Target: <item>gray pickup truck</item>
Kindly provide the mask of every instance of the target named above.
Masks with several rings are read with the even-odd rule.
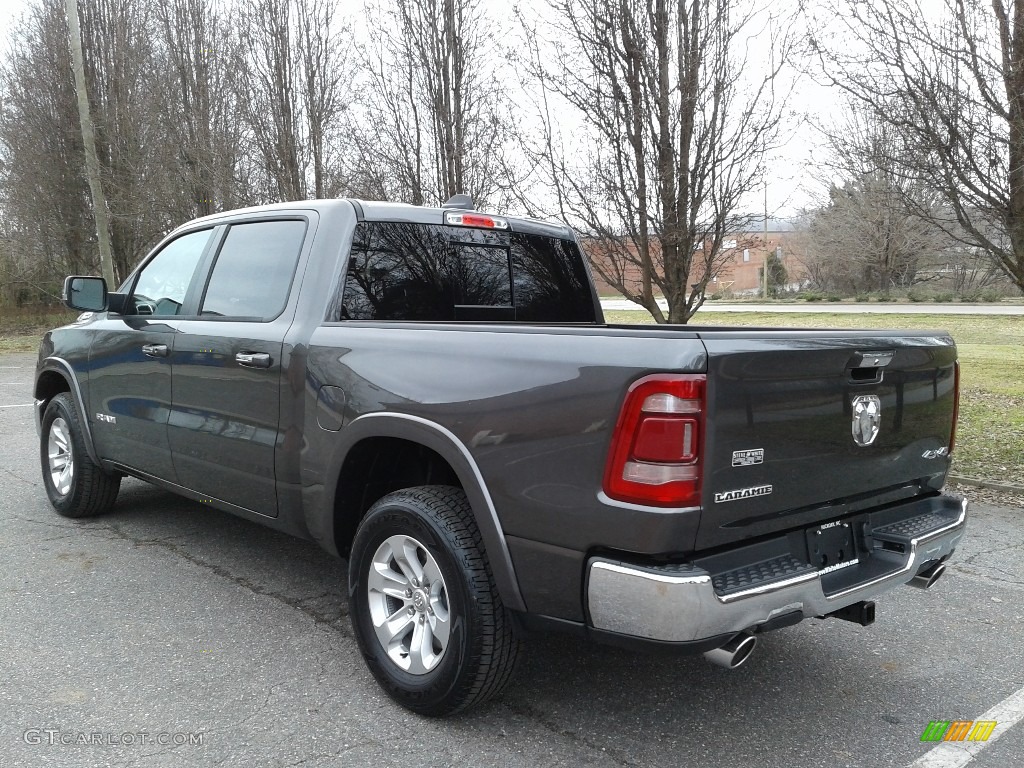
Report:
[[[575,233],[563,225],[478,212],[463,198],[438,209],[342,199],[299,202],[222,213],[186,223],[161,242],[114,293],[100,278],[73,276],[65,280],[65,302],[85,314],[42,339],[34,390],[45,488],[58,514],[77,518],[109,510],[125,474],[306,539],[348,560],[351,622],[367,665],[388,694],[416,713],[446,715],[493,697],[509,682],[523,637],[534,630],[559,630],[607,642],[699,653],[728,668],[743,663],[761,633],[825,615],[870,624],[875,597],[898,585],[932,586],[965,530],[966,502],[941,493],[954,444],[958,391],[956,347],[946,332],[832,331],[606,324]]]

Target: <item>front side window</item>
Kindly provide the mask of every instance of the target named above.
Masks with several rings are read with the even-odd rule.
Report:
[[[306,222],[301,220],[281,220],[236,224],[231,226],[217,256],[200,310],[202,316],[220,316],[262,321],[272,320],[282,312],[286,304],[305,234]]]
[[[182,306],[198,265],[212,233],[212,228],[186,234],[168,243],[143,269],[137,279],[130,304],[135,314],[144,315],[169,316],[181,314]]]
[[[593,322],[595,316],[589,285],[579,250],[572,241],[523,233],[398,222],[363,222],[356,227],[343,291],[341,320],[459,321]]]

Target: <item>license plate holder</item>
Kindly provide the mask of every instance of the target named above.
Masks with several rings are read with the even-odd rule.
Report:
[[[854,560],[857,556],[853,536],[853,528],[849,523],[839,522],[831,522],[807,530],[806,535],[809,555],[811,564],[819,568],[828,568]]]

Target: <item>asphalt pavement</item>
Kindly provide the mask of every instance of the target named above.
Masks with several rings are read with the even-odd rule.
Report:
[[[930,720],[978,720],[994,710],[1002,721],[970,763],[975,768],[1019,766],[1024,755],[1024,724],[1011,726],[1024,710],[1024,509],[974,506],[966,540],[943,578],[928,593],[904,587],[879,600],[877,624],[866,628],[835,620],[812,620],[764,636],[750,661],[735,672],[716,668],[699,657],[651,656],[554,637],[531,640],[515,681],[503,697],[469,714],[447,720],[422,719],[399,708],[381,693],[364,666],[349,628],[344,566],[315,547],[129,479],[113,513],[81,523],[57,517],[48,504],[41,482],[30,396],[34,355],[0,355],[0,667],[0,766],[374,766],[647,766],[668,767],[910,766],[934,768],[964,765],[963,753],[919,741]]]

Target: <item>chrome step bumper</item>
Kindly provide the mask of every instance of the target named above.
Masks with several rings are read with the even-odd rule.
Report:
[[[967,501],[943,495],[904,504],[880,513],[877,524],[864,524],[862,549],[850,567],[818,569],[792,558],[776,558],[715,575],[694,564],[642,565],[598,556],[588,562],[586,591],[589,620],[594,629],[663,642],[691,642],[757,628],[781,616],[799,611],[806,617],[823,616],[853,603],[876,598],[879,594],[911,581],[925,564],[943,560],[953,553],[966,528]]]

